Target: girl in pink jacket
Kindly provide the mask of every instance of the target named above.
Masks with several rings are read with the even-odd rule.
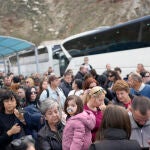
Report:
[[[92,136],[91,135],[91,131],[94,127],[96,123],[95,118],[95,117],[92,112],[91,112],[87,110],[83,111],[83,103],[80,97],[78,96],[72,95],[68,97],[67,98],[65,102],[64,109],[64,110],[67,115],[67,120],[66,125],[63,131],[62,145],[63,149],[64,150],[88,150],[89,147],[92,142],[91,141]]]

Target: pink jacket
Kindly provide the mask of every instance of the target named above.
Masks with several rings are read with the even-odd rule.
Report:
[[[63,131],[62,145],[63,149],[64,150],[88,150],[89,147],[92,142],[91,143],[92,134],[91,136],[91,131],[94,127],[96,123],[95,117],[93,113],[87,110],[83,111],[83,112],[71,117],[68,119],[65,127]]]

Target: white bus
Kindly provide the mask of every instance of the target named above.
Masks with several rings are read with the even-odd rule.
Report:
[[[81,33],[70,37],[62,41],[61,46],[62,49],[67,57],[70,61],[70,62],[67,68],[69,68],[73,69],[74,73],[74,74],[79,70],[79,66],[83,63],[83,60],[84,56],[88,56],[90,61],[88,62],[96,69],[97,73],[101,74],[106,69],[106,65],[107,63],[111,64],[112,68],[116,67],[120,67],[122,70],[122,76],[126,76],[129,72],[136,71],[137,63],[142,63],[146,68],[146,69],[150,70],[150,16],[146,16],[141,18],[129,21],[115,26],[103,28],[98,28],[94,30],[86,32]]]
[[[38,54],[38,67],[39,73],[43,74],[44,73],[47,71],[50,66],[53,68],[55,73],[62,76],[66,68],[66,66],[69,62],[69,60],[68,60],[63,52],[60,47],[60,41],[54,41],[56,42],[51,42],[51,44],[45,44],[45,43],[37,48]],[[35,55],[35,51],[33,50],[29,50],[31,51],[26,51],[19,53],[19,59],[20,69],[20,73],[24,75],[30,75],[37,72]],[[10,57],[9,58],[7,61],[8,61],[10,65],[10,71],[14,73],[15,74],[19,74],[18,71],[17,56],[15,55]]]

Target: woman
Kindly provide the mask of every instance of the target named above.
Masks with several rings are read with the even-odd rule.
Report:
[[[12,140],[19,138],[23,135],[23,133],[21,129],[23,125],[21,122],[21,120],[18,120],[17,116],[16,118],[15,110],[19,105],[19,100],[18,100],[16,95],[11,91],[7,90],[2,90],[1,88],[0,95],[0,148],[3,150],[7,149],[6,148]]]
[[[122,107],[114,105],[111,105],[107,107],[104,113],[99,132],[97,133],[98,137],[98,141],[99,140],[101,141],[96,142],[90,146],[89,150],[141,150],[140,146],[137,141],[133,140],[128,140],[130,139],[131,131],[131,126],[129,116],[126,110]]]
[[[75,95],[79,96],[83,94],[82,85],[82,80],[80,79],[76,79],[73,81],[72,88],[73,90],[70,91],[68,95],[68,96],[73,95]]]
[[[62,150],[62,135],[64,126],[61,122],[61,109],[59,104],[55,101],[50,99],[47,99],[42,102],[40,108],[42,113],[45,117],[46,122],[45,124],[38,133],[38,137],[37,144],[38,150]]]
[[[99,126],[100,126],[103,114],[102,110],[103,111],[104,111],[106,107],[104,103],[105,94],[106,94],[103,88],[102,88],[98,86],[94,87],[89,91],[89,92],[86,97],[87,101],[88,102],[84,105],[84,109],[87,110],[92,111],[96,118],[96,124],[93,130],[92,131],[92,139],[93,143],[95,141],[96,133],[98,130]]]
[[[122,106],[126,108],[126,109],[130,109],[131,101],[132,103],[133,96],[129,94],[130,92],[129,86],[127,82],[123,80],[117,80],[112,89],[116,94],[116,97],[114,97],[113,102],[114,104]]]
[[[23,86],[19,86],[19,88],[17,92],[18,97],[19,95],[20,101],[20,105],[23,109],[26,105],[26,96],[25,91],[26,93],[26,88]]]
[[[38,101],[38,97],[36,88],[33,86],[32,87],[28,87],[26,91],[26,101],[27,105],[31,105],[32,104],[36,106],[37,106]]]
[[[49,91],[47,90],[48,88],[48,81],[44,79],[40,82],[39,90],[39,94],[38,92],[39,96],[40,96],[43,91],[45,90]],[[48,93],[47,96],[48,97],[49,97]]]

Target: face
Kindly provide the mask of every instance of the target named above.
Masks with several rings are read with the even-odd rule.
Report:
[[[32,88],[31,90],[31,94],[30,98],[31,96],[31,101],[34,101],[35,100],[37,96],[37,92],[35,88]]]
[[[145,75],[145,77],[143,77],[143,82],[145,83],[149,81],[150,81],[150,73],[147,72]]]
[[[134,88],[134,82],[131,76],[129,74],[128,81],[129,87]]]
[[[108,77],[109,80],[112,81],[113,81],[115,77],[111,74],[109,74]]]
[[[89,61],[87,57],[84,58],[84,63],[87,64],[88,64],[88,60]]]
[[[77,87],[76,82],[75,84],[75,80],[72,84],[72,89],[74,89],[74,91]]]
[[[77,109],[77,106],[75,101],[73,100],[72,100],[68,101],[67,113],[68,112],[70,116],[72,116],[76,113]]]
[[[107,64],[106,67],[107,70],[111,70],[111,68],[110,64]]]
[[[60,120],[60,114],[57,106],[55,106],[52,108],[47,110],[45,114],[45,119],[48,121],[49,125],[56,125]]]
[[[93,97],[93,102],[96,108],[97,107],[98,107],[104,103],[105,94],[101,94],[99,95],[95,94],[91,97]]]
[[[136,111],[133,110],[132,112],[134,120],[140,124],[140,125],[144,125],[150,118],[150,110],[148,111],[146,115],[142,115],[139,111],[140,110],[134,110]]]
[[[60,79],[55,79],[55,80],[51,82],[51,85],[55,87],[58,87],[60,83]]]
[[[7,79],[7,76],[4,80],[4,84],[7,86],[10,86],[11,84],[11,78],[9,76]]]
[[[64,79],[67,83],[71,83],[72,81],[72,75],[66,75]]]
[[[44,90],[48,88],[48,82],[46,81],[44,81],[42,85],[42,89]]]
[[[7,114],[10,114],[14,112],[14,108],[15,109],[17,105],[16,100],[13,96],[12,98],[6,99],[3,101],[4,106],[5,110],[6,115]]]
[[[124,103],[128,100],[129,96],[128,92],[127,92],[124,90],[120,91],[116,91],[116,93],[117,97],[120,102]]]
[[[25,98],[25,91],[24,90],[20,88],[19,90],[18,88],[18,95],[21,99]]]

